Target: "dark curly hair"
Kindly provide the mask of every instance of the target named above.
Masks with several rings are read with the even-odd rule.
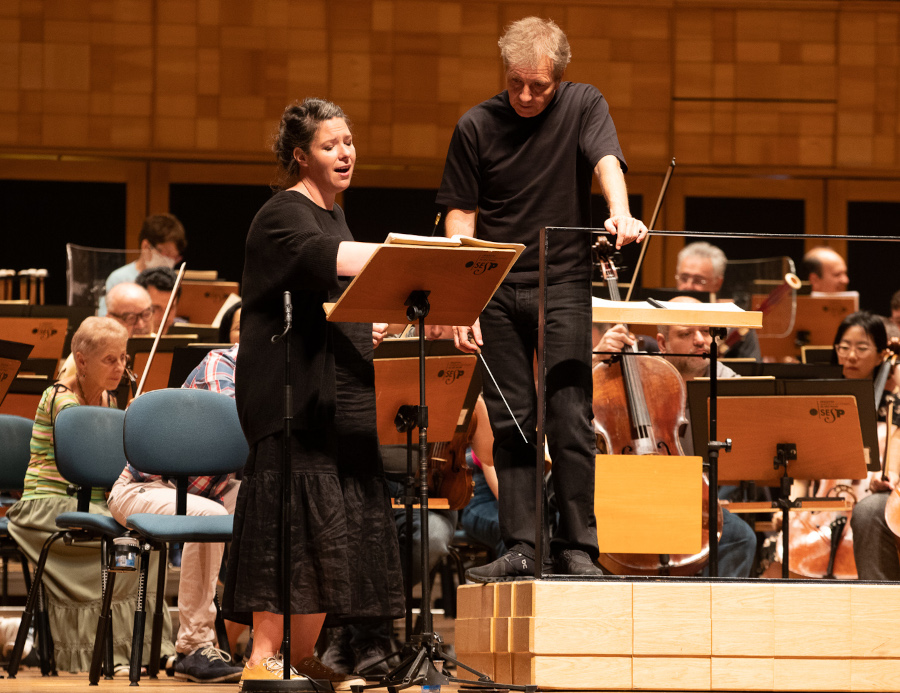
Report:
[[[279,125],[279,129],[272,146],[280,171],[279,178],[273,188],[284,189],[294,184],[300,177],[299,165],[293,155],[294,150],[299,147],[303,151],[309,154],[310,146],[322,122],[336,118],[342,118],[350,128],[350,122],[340,107],[330,101],[309,97],[300,102],[295,102],[286,107]]]

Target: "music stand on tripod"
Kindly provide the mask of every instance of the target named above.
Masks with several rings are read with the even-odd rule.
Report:
[[[790,498],[790,491],[793,480],[846,479],[863,479],[869,471],[877,471],[879,467],[872,381],[858,380],[808,381],[746,381],[732,379],[721,382],[718,402],[720,423],[727,427],[735,444],[731,453],[720,462],[719,476],[721,483],[734,484],[744,482],[780,488],[782,497],[772,502],[738,502],[727,505],[731,512],[782,512],[782,578],[788,578],[790,569],[790,511],[850,511],[853,505],[841,498]],[[708,390],[705,382],[695,381],[688,384],[688,400],[694,422],[707,414]]]
[[[436,660],[449,661],[477,675],[481,684],[494,687],[489,677],[459,662],[445,653],[441,637],[434,632],[430,607],[430,587],[428,583],[428,546],[427,431],[429,423],[426,401],[426,367],[425,344],[426,316],[433,325],[470,325],[474,323],[524,248],[522,244],[493,244],[481,242],[476,246],[451,245],[449,239],[443,239],[441,244],[386,244],[377,249],[336,303],[323,305],[328,320],[340,322],[416,322],[418,327],[419,401],[415,414],[415,425],[419,430],[419,502],[422,568],[422,633],[410,636],[412,652],[409,665],[388,674],[378,685],[386,685],[391,692],[415,685],[444,685],[461,680],[438,671],[434,664]]]
[[[417,423],[417,407],[414,403],[418,395],[418,358],[375,358],[377,420],[379,440],[381,445],[405,443],[407,464],[403,495],[399,498],[406,511],[406,540],[403,548],[406,558],[404,579],[406,606],[405,632],[407,641],[402,650],[408,651],[412,632],[412,614],[413,508],[416,503],[416,469],[413,465],[413,453],[412,432]],[[426,381],[430,387],[438,389],[437,406],[428,412],[433,442],[445,442],[451,440],[459,424],[467,427],[473,404],[466,405],[478,357],[457,352],[452,355],[426,357]],[[430,608],[428,604],[423,604],[423,608]]]

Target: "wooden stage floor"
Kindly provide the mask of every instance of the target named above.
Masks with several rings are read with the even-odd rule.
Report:
[[[57,677],[41,677],[38,668],[26,668],[20,672],[15,680],[0,679],[0,689],[5,693],[63,693],[77,689],[86,691],[100,691],[104,693],[133,693],[136,689],[131,687],[126,676],[111,681],[101,680],[99,686],[94,688],[89,687],[86,674],[61,674]],[[157,693],[184,693],[188,690],[206,693],[237,693],[237,683],[219,684],[199,684],[177,681],[167,676],[156,680],[142,679],[138,688]],[[441,693],[456,693],[459,689],[456,685],[441,687]],[[386,688],[368,689],[374,693],[388,693]],[[406,689],[414,693],[418,693],[423,689],[417,686]],[[624,691],[608,691],[604,693],[624,693]],[[643,693],[663,693],[655,691],[643,691]],[[470,692],[474,689],[464,689]]]

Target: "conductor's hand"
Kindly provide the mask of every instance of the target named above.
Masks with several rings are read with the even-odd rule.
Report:
[[[453,326],[454,343],[456,348],[466,353],[477,353],[483,345],[483,342],[480,327],[480,321],[476,320],[472,326]]]
[[[373,323],[373,330],[372,334],[373,344],[373,348],[377,347],[381,344],[388,329],[388,323]]]
[[[598,342],[593,351],[612,352],[621,352],[626,346],[630,346],[636,344],[636,339],[634,335],[629,332],[625,325],[621,324],[617,324],[605,332]],[[602,361],[609,360],[612,356],[605,354],[594,354],[595,360]]]
[[[621,214],[612,216],[606,220],[604,226],[609,233],[616,236],[616,248],[619,249],[623,246],[633,241],[642,242],[649,231],[643,222],[628,215]]]

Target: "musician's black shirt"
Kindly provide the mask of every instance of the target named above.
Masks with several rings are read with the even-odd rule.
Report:
[[[450,144],[437,203],[452,208],[477,211],[476,236],[487,240],[524,243],[526,248],[507,277],[506,282],[536,284],[539,255],[538,240],[541,226],[591,226],[590,195],[594,167],[602,157],[611,154],[619,159],[623,170],[627,169],[607,103],[599,91],[591,85],[563,82],[551,102],[543,112],[531,118],[520,117],[512,108],[506,91],[470,109],[458,122]],[[571,281],[586,278],[590,275],[589,234],[575,236],[569,232],[558,232],[550,238],[549,275],[556,281]]]

